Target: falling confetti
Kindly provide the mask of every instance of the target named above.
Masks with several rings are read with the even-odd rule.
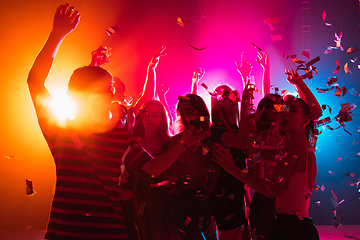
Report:
[[[118,26],[114,26],[109,28],[105,31],[108,36],[109,36],[119,31],[119,27]]]
[[[359,95],[359,92],[358,92],[352,87],[349,91],[352,95],[357,96]]]
[[[333,72],[334,74],[338,73],[338,72],[340,69],[340,62],[337,60],[336,59],[336,64],[337,66],[335,70]]]
[[[339,162],[343,159],[340,157],[338,157],[337,160]]]
[[[326,18],[326,13],[324,9],[324,13],[323,11],[322,16],[323,22],[325,22]]]
[[[355,59],[350,59],[351,62],[354,63],[358,60],[358,57],[353,58]]]
[[[336,82],[338,82],[338,81],[337,77],[331,77],[329,78],[328,79],[328,80],[326,84],[327,86],[331,86],[332,85]]]
[[[360,43],[350,48],[348,48],[346,54],[348,55],[357,51],[360,49]]]
[[[327,172],[332,175],[336,174],[336,172],[333,172],[330,170]]]
[[[310,58],[310,53],[306,52],[308,51],[303,50],[302,53],[302,55],[308,58],[309,60]]]
[[[320,189],[320,190],[324,192],[325,188],[325,186],[323,184]]]
[[[200,50],[200,51],[205,49],[207,47],[199,48],[198,48],[190,44],[189,45],[189,46],[196,50]]]
[[[15,159],[16,157],[17,156],[13,156],[9,155],[10,156],[7,155],[3,157],[6,157],[4,158],[11,159]]]
[[[26,179],[26,196],[32,196],[36,193],[33,188],[33,184],[32,181]]]
[[[271,35],[271,40],[273,41],[277,41],[282,40],[282,36],[280,35]]]
[[[344,66],[344,69],[345,73],[349,74],[353,74],[352,73],[349,68],[348,65],[348,64],[347,62]]]
[[[185,27],[184,22],[184,20],[180,17],[177,18],[177,22],[181,27]]]

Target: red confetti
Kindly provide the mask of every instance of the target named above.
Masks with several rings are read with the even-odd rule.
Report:
[[[340,62],[337,60],[336,59],[336,64],[337,66],[335,70],[333,72],[334,74],[338,73],[338,72],[340,69]]]
[[[308,51],[303,50],[302,53],[302,55],[308,58],[309,60],[310,58],[310,53],[306,52]]]

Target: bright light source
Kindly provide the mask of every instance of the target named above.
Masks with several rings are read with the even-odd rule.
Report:
[[[65,122],[68,117],[72,121],[75,117],[76,110],[76,106],[75,104],[69,97],[65,92],[57,92],[52,94],[52,100],[51,107],[57,118],[61,123]]]

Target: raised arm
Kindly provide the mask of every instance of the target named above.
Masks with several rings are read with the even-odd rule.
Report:
[[[100,46],[99,48],[91,52],[92,58],[90,63],[89,66],[92,66],[105,67],[105,65],[111,61],[111,54],[112,48],[110,47],[104,46]]]
[[[314,120],[319,118],[322,114],[322,110],[316,98],[303,80],[299,75],[297,71],[292,69],[288,70],[289,69],[285,69],[285,73],[287,74],[287,81],[291,84],[293,84],[296,90],[299,94],[300,98],[306,102],[310,108],[311,116],[311,120]]]
[[[192,80],[191,93],[192,94],[198,95],[198,82],[201,80],[205,73],[205,70],[203,68],[199,68],[195,70],[193,74]]]
[[[73,7],[68,4],[60,5],[56,11],[53,24],[53,28],[45,44],[39,53],[35,60],[29,73],[27,81],[29,88],[31,97],[39,120],[39,124],[42,125],[42,120],[46,115],[44,106],[41,103],[41,99],[50,100],[51,96],[45,86],[45,82],[49,73],[56,53],[62,41],[66,35],[76,28],[80,18],[78,11],[75,11],[74,7]]]
[[[241,60],[240,65],[236,60],[235,62],[237,69],[241,76],[243,85],[243,90],[245,89],[247,78],[251,73],[253,67],[251,63],[247,60],[245,60],[245,56],[244,51],[241,55]]]
[[[135,113],[137,113],[138,109],[146,102],[152,99],[156,99],[156,70],[155,70],[159,62],[160,58],[161,57],[166,55],[165,51],[166,47],[162,46],[158,51],[152,58],[148,66],[146,80],[143,87],[143,90],[140,96],[136,102],[134,106]]]
[[[164,106],[166,111],[169,118],[170,123],[170,127],[172,127],[173,123],[173,120],[172,115],[165,96],[169,89],[169,87],[165,84],[161,84],[161,86],[159,90],[157,90],[158,96],[160,101],[163,105]]]
[[[263,98],[266,94],[270,94],[270,65],[269,58],[266,52],[258,52],[257,55],[257,61],[261,66],[263,69],[262,89],[262,96]]]

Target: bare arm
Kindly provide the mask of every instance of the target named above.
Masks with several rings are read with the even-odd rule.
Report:
[[[214,161],[220,164],[223,169],[256,191],[270,198],[274,197],[281,191],[288,181],[294,169],[298,167],[294,165],[302,165],[306,160],[306,155],[307,151],[305,142],[300,139],[294,139],[287,142],[284,150],[287,154],[285,158],[277,163],[271,177],[268,181],[251,174],[245,169],[243,170],[235,166],[234,162],[229,150],[226,149],[221,146],[219,146],[213,150],[214,157],[215,157]]]
[[[292,84],[293,84],[295,88],[298,92],[301,99],[303,100],[309,105],[311,114],[311,120],[314,120],[318,118],[322,115],[322,110],[316,98],[309,88],[302,79],[297,72],[292,69],[291,70],[285,69],[285,71],[287,75],[287,81]]]
[[[193,74],[192,80],[191,93],[192,94],[198,95],[198,82],[201,80],[205,73],[205,70],[201,68],[199,68],[195,70]]]
[[[75,8],[68,5],[70,4],[65,4],[58,7],[54,19],[53,28],[45,44],[37,56],[29,73],[27,81],[29,88],[30,93],[34,106],[38,116],[40,125],[44,123],[41,122],[42,117],[45,117],[45,109],[41,102],[42,99],[46,99],[50,100],[51,96],[45,86],[45,82],[47,78],[49,73],[56,53],[64,37],[74,29],[75,29],[79,21],[80,17],[79,13],[73,9]]]
[[[270,94],[270,65],[269,58],[266,52],[258,52],[257,55],[257,62],[262,66],[263,70],[262,89],[262,96],[263,98],[266,94]]]
[[[243,90],[245,89],[247,78],[251,73],[253,67],[251,63],[249,61],[245,60],[245,56],[244,51],[241,55],[241,60],[240,65],[236,60],[235,62],[237,69],[241,76],[243,85]]]
[[[165,84],[161,84],[161,88],[160,91],[157,91],[158,95],[160,101],[163,105],[164,106],[168,116],[169,117],[170,125],[171,127],[173,124],[173,120],[172,115],[165,96],[169,89],[169,87]]]
[[[194,144],[198,141],[200,141],[210,136],[210,131],[204,131],[200,133],[194,129],[193,125],[191,128],[187,130],[178,138],[173,141],[170,146],[168,151],[156,157],[152,160],[145,164],[141,169],[147,173],[152,176],[158,177],[158,176],[172,165],[183,152],[186,148]]]
[[[137,112],[144,103],[152,99],[156,99],[156,70],[155,70],[159,62],[160,57],[164,56],[167,54],[163,51],[165,51],[166,47],[162,46],[158,52],[153,56],[148,66],[147,71],[147,75],[146,80],[144,84],[143,90],[140,96],[136,102],[134,106],[135,113],[138,113]]]

